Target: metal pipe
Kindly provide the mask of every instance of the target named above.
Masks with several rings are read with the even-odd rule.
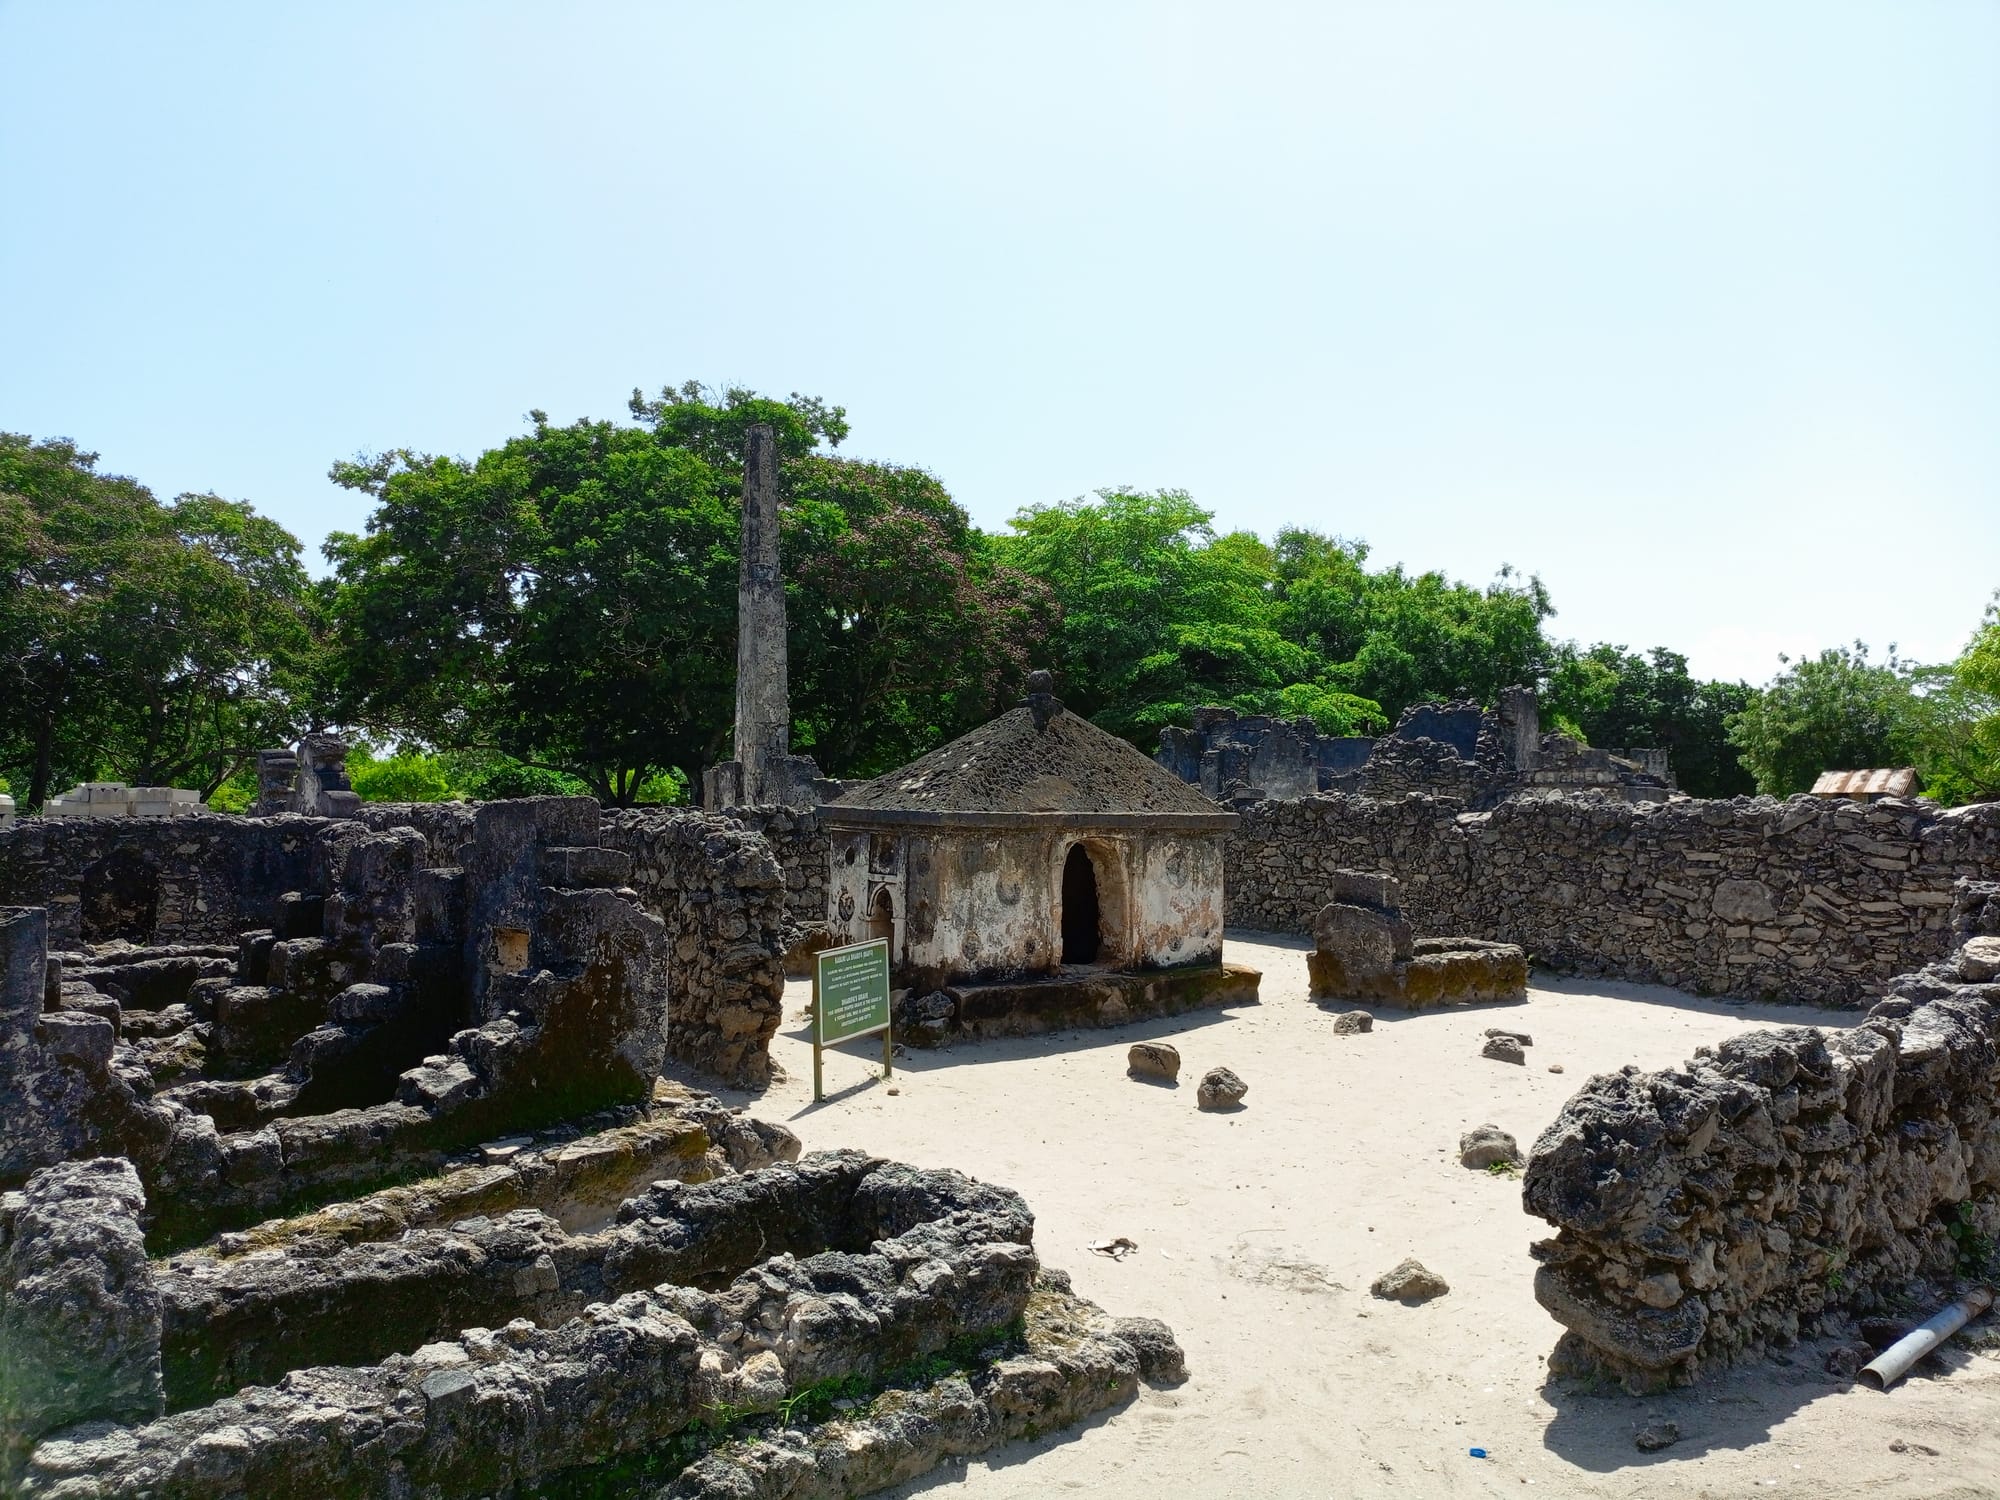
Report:
[[[1982,1286],[1946,1307],[1884,1351],[1859,1372],[1858,1378],[1883,1391],[1899,1379],[1919,1360],[1943,1344],[1969,1321],[1987,1310],[1993,1304],[1994,1292]]]

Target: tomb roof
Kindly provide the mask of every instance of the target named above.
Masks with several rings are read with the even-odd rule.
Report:
[[[1023,705],[901,768],[850,788],[826,809],[831,813],[858,810],[919,813],[1082,814],[1137,814],[1234,822],[1215,802],[1131,745],[1059,706],[1043,716]]]

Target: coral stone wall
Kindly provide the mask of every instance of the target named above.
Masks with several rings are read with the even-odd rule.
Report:
[[[829,837],[816,811],[781,807],[741,807],[728,809],[726,815],[765,837],[784,875],[786,913],[801,933],[823,927],[828,919]]]
[[[1341,869],[1376,869],[1403,880],[1405,914],[1421,934],[1455,933],[1520,944],[1540,966],[1745,997],[1856,1005],[1890,978],[1941,956],[1947,949],[1953,882],[2000,877],[2000,803],[1943,811],[1923,802],[1743,799],[1634,805],[1582,797],[1519,798],[1478,814],[1449,799],[1322,796],[1249,805],[1226,845],[1229,920],[1233,926],[1305,933]]]
[[[455,801],[429,803],[362,802],[357,811],[355,819],[374,832],[385,832],[393,828],[413,828],[424,836],[427,852],[426,863],[435,866],[449,866],[458,864],[460,848],[472,837],[477,804]]]
[[[844,1151],[692,1188],[660,1183],[621,1206],[616,1227],[573,1240],[541,1215],[523,1213],[317,1257],[192,1257],[136,1270],[145,1283],[108,1303],[131,1320],[150,1386],[150,1410],[123,1398],[131,1359],[119,1361],[111,1417],[140,1422],[157,1413],[163,1364],[170,1404],[192,1409],[120,1431],[97,1425],[54,1434],[28,1456],[25,1492],[82,1496],[469,1495],[525,1493],[540,1479],[659,1443],[709,1411],[766,1411],[819,1382],[878,1379],[968,1337],[1007,1332],[1024,1318],[1037,1285],[1032,1216],[1016,1194],[945,1171],[923,1171]],[[56,1331],[95,1334],[103,1320],[59,1302],[42,1321]],[[8,1430],[14,1452],[47,1430],[38,1407]],[[86,1373],[102,1358],[94,1342],[74,1338]],[[1172,1345],[1165,1328],[1151,1324],[1147,1343]]]
[[[667,1052],[730,1083],[762,1087],[770,1078],[769,1044],[781,1018],[789,922],[785,874],[767,841],[730,818],[696,813],[623,810],[605,816],[598,836],[603,844],[632,856],[632,884],[645,907],[666,923],[669,978]]]
[[[234,941],[240,931],[274,925],[279,895],[311,887],[315,869],[314,852],[327,820],[287,816],[268,819],[202,815],[168,820],[24,820],[0,831],[0,905],[47,906],[50,947],[61,950],[119,938],[158,943]]]
[[[137,1175],[127,1161],[104,1158],[57,1165],[32,1178],[25,1192],[0,1198],[0,1488],[10,1493],[34,1437],[79,1421],[140,1422],[159,1416],[163,1408],[161,1357],[162,1303],[152,1279],[139,1222],[145,1200]]]
[[[1708,1365],[1797,1339],[1831,1309],[1872,1312],[1899,1298],[1929,1303],[1949,1297],[1966,1249],[2000,1230],[2000,938],[1980,935],[1943,963],[1898,980],[1858,1027],[1831,1031],[1802,1027],[1750,1032],[1698,1052],[1685,1067],[1646,1074],[1632,1067],[1591,1079],[1538,1140],[1524,1179],[1524,1206],[1560,1230],[1537,1247],[1536,1296],[1568,1330],[1550,1365],[1560,1373],[1602,1372],[1639,1391],[1685,1381]]]

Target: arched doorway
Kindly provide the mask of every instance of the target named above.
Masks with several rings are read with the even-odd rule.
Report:
[[[894,959],[894,922],[893,899],[887,888],[878,891],[869,909],[861,941],[871,941],[878,938],[888,940],[891,945],[891,958]]]
[[[1101,927],[1098,885],[1093,861],[1083,845],[1079,843],[1070,849],[1063,867],[1061,894],[1061,961],[1065,964],[1091,964],[1098,960],[1101,943]]]

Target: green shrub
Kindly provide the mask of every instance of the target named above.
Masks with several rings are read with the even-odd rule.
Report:
[[[690,801],[688,778],[676,769],[670,769],[654,773],[642,782],[634,798],[635,804],[684,805]]]
[[[468,778],[465,791],[472,800],[497,800],[541,796],[589,795],[590,789],[585,782],[565,772],[508,761],[503,761],[480,770]]]
[[[347,769],[352,788],[365,801],[392,802],[429,802],[449,800],[458,795],[435,757],[412,751],[399,752],[385,759],[377,759],[362,746],[349,754]]]
[[[246,814],[254,807],[258,791],[257,774],[254,768],[246,768],[237,772],[217,787],[205,801],[211,811],[234,814]]]

